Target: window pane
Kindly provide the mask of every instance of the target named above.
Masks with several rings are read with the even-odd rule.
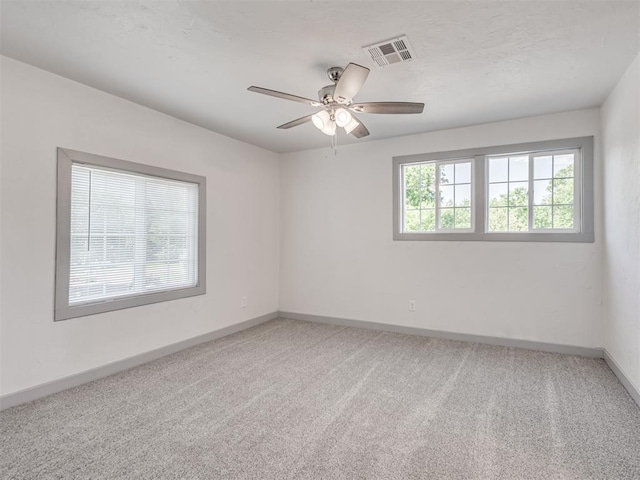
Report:
[[[555,155],[553,163],[554,178],[573,177],[574,175],[573,171],[574,171],[573,165],[574,165],[574,154],[564,154],[562,155]]]
[[[489,182],[506,182],[508,179],[508,157],[500,157],[498,158],[489,158]]]
[[[471,208],[455,208],[455,228],[461,228],[466,229],[471,228]]]
[[[528,207],[510,207],[509,210],[509,231],[528,231]]]
[[[420,231],[420,210],[405,210],[404,217],[404,231]]]
[[[445,164],[440,166],[440,180],[441,184],[454,183],[455,178],[454,175],[454,164]]]
[[[422,188],[435,190],[435,178],[436,166],[433,162],[429,164],[423,164],[421,167],[421,186]]]
[[[436,231],[436,218],[435,209],[430,209],[426,210],[421,210],[421,222],[420,227],[421,231]]]
[[[455,185],[455,206],[462,206],[467,207],[471,205],[471,185]]]
[[[528,180],[529,176],[528,156],[519,156],[517,157],[509,157],[509,181],[524,181]]]
[[[508,209],[505,207],[493,207],[489,209],[488,221],[489,227],[489,231],[507,231],[508,227]]]
[[[417,189],[410,189],[405,191],[405,207],[404,205],[405,210],[414,209],[420,208],[421,198],[421,190]]]
[[[552,228],[552,206],[535,206],[533,211],[534,217],[534,228],[541,229],[548,229]]]
[[[407,165],[403,167],[403,172],[405,187],[405,189],[417,189],[420,187],[421,175],[421,165]]]
[[[528,206],[528,182],[515,182],[513,183],[509,183],[509,206]]]
[[[435,191],[430,189],[422,189],[419,193],[420,199],[420,203],[419,205],[421,209],[430,208],[436,208],[435,201]]]
[[[500,183],[498,184],[493,184],[489,185],[489,206],[508,206],[508,183]]]
[[[457,184],[464,183],[471,183],[471,162],[465,162],[463,163],[455,163],[455,181]]]
[[[439,227],[443,229],[451,229],[455,227],[454,208],[444,208],[440,210],[440,223]]]
[[[454,205],[454,186],[444,185],[440,187],[440,207],[450,207]]]
[[[567,179],[557,179],[553,180],[553,204],[574,204],[574,178],[569,178]]]
[[[553,206],[553,228],[566,228],[571,229],[574,227],[573,214],[573,206]]]
[[[197,216],[198,186],[195,184],[73,164],[72,169],[71,198],[72,238],[70,244],[69,306],[130,295],[144,294],[172,288],[187,288],[197,285]],[[154,261],[158,265],[153,279],[148,278],[146,271]]]
[[[539,157],[535,157],[533,165],[534,167],[534,179],[545,179],[552,178],[552,156],[543,156]]]
[[[551,180],[538,180],[533,182],[534,184],[534,205],[551,205],[552,201],[552,185]]]

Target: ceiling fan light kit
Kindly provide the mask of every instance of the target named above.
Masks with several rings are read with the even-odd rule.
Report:
[[[359,122],[352,118],[350,122],[346,125],[345,124],[344,128],[347,134],[350,134],[354,129],[360,125]]]
[[[344,108],[339,108],[335,110],[335,119],[337,126],[341,127],[345,127],[352,120],[352,116],[350,112]]]
[[[312,116],[312,122],[316,128],[322,130],[330,119],[330,117],[329,113],[325,110],[322,111],[317,113]]]
[[[322,88],[318,93],[319,101],[256,86],[252,86],[247,89],[253,92],[307,104],[316,107],[322,107],[321,111],[286,123],[276,128],[287,129],[310,122],[325,134],[332,136],[336,135],[337,127],[344,128],[346,133],[358,138],[368,136],[369,132],[362,122],[352,113],[395,114],[421,114],[424,108],[424,103],[400,102],[381,102],[353,103],[353,99],[362,87],[370,71],[368,68],[350,62],[346,68],[332,67],[327,70],[327,75],[333,83]]]

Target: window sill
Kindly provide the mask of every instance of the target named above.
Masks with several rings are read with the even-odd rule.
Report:
[[[511,242],[564,242],[587,243],[594,243],[594,233],[552,233],[546,232],[536,233],[526,232],[522,233],[518,232],[508,233],[504,232],[498,233],[394,233],[393,238],[394,241],[488,241]]]

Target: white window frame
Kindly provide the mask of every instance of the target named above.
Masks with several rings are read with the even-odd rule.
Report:
[[[496,231],[489,231],[489,211],[490,207],[489,202],[489,186],[491,185],[489,176],[490,159],[503,158],[528,155],[528,201],[527,205],[528,211],[528,233],[580,233],[580,223],[581,209],[576,207],[582,204],[581,200],[582,194],[579,180],[581,177],[582,171],[580,157],[580,150],[576,149],[562,149],[560,150],[551,150],[531,152],[526,153],[493,155],[486,155],[485,167],[486,171],[485,178],[486,183],[485,188],[486,193],[485,200],[485,213],[486,221],[485,230],[488,234],[505,233],[524,233],[522,232]],[[570,154],[574,154],[574,176],[573,178],[574,188],[574,228],[570,229],[550,228],[544,229],[538,228],[534,228],[534,180],[534,160],[535,158],[545,156],[545,154],[559,155]],[[508,180],[505,182],[495,182],[492,184],[501,183],[506,183],[507,185],[512,182]],[[553,181],[555,178],[548,179],[539,179]]]
[[[162,168],[61,148],[57,148],[57,198],[55,303],[54,320],[58,321],[171,300],[206,294],[206,178],[204,177]],[[95,302],[69,305],[71,219],[72,164],[81,164],[148,176],[193,183],[198,184],[198,193],[197,272],[198,278],[195,286],[186,288],[176,288],[152,293],[102,299]]]
[[[411,240],[437,241],[442,240],[465,241],[515,241],[538,242],[594,242],[594,141],[593,136],[487,147],[455,151],[428,153],[393,157],[393,239],[402,241]],[[529,161],[529,231],[510,231],[492,232],[488,231],[488,210],[489,206],[488,191],[488,157],[527,154],[532,158],[551,151],[555,154],[562,151],[576,151],[574,178],[574,229],[534,229],[532,221],[533,183],[533,162]],[[402,166],[410,164],[457,161],[472,158],[472,229],[467,231],[454,230],[429,232],[403,232],[404,182],[402,175]]]
[[[458,158],[456,159],[436,160],[424,162],[420,162],[404,163],[400,165],[400,178],[402,193],[402,201],[404,205],[406,183],[404,177],[404,171],[403,167],[418,164],[425,164],[430,163],[434,164],[436,170],[435,177],[435,231],[427,232],[428,231],[406,232],[407,234],[424,233],[453,233],[474,232],[475,213],[474,190],[474,163],[473,158]],[[458,163],[470,163],[471,175],[470,181],[471,199],[471,227],[466,229],[460,228],[441,228],[440,225],[441,206],[439,173],[441,166],[448,165],[454,165]],[[404,209],[401,207],[400,216],[400,224],[399,228],[403,230],[404,222]],[[453,208],[463,208],[454,206]],[[456,185],[455,183],[450,185]]]

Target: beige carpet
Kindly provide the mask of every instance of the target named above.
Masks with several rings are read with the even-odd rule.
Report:
[[[210,479],[214,478],[413,479],[640,479],[640,411],[602,360],[466,343],[287,320],[274,320],[240,333],[186,350],[134,369],[0,413],[0,477],[4,479]]]

